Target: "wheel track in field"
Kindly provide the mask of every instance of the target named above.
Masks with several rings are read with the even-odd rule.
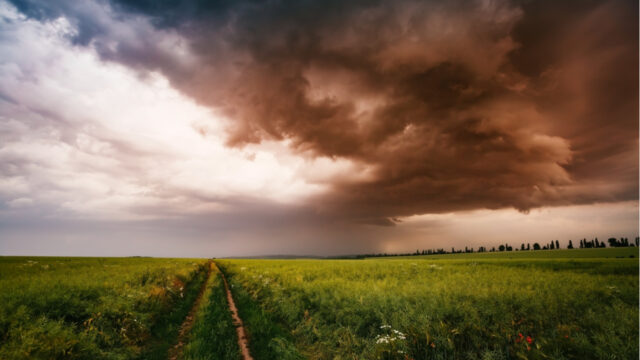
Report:
[[[238,311],[232,296],[229,285],[223,272],[219,271],[223,280],[226,292],[229,309],[231,313],[234,325],[236,329],[238,340],[238,346],[240,347],[242,358],[244,360],[253,360],[252,356],[251,356],[249,351],[248,340],[246,336],[246,332],[242,321],[238,314]]]
[[[205,278],[191,309],[187,316],[181,325],[176,345],[170,348],[168,352],[168,360],[177,360],[182,358],[182,352],[188,336],[195,321],[195,315],[200,305],[201,300],[206,289],[211,272],[214,265],[210,260],[208,263],[208,269]]]

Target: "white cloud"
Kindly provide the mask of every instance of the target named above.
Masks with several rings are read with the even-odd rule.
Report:
[[[348,164],[334,164],[326,159],[310,160],[291,155],[285,144],[275,142],[251,146],[243,150],[224,147],[224,123],[211,109],[200,106],[171,87],[167,79],[157,73],[141,75],[125,66],[100,60],[94,48],[71,45],[70,36],[77,33],[72,24],[63,17],[45,23],[26,18],[6,3],[0,3],[0,26],[4,35],[0,39],[0,95],[4,96],[0,110],[1,141],[0,158],[4,165],[0,178],[0,193],[7,204],[20,204],[16,196],[29,196],[30,204],[46,205],[56,209],[55,216],[110,219],[137,219],[176,214],[225,210],[224,199],[237,197],[261,199],[284,203],[298,203],[306,197],[326,190],[327,184],[319,179],[315,167],[320,166],[324,173],[343,173]],[[110,25],[109,19],[103,18],[103,25],[119,33],[118,38],[133,42],[138,35],[125,26]],[[161,37],[169,48],[178,43],[182,59],[189,59],[182,41],[173,35]],[[145,36],[151,36],[152,27],[139,18],[134,18],[129,26],[144,30]],[[198,133],[198,124],[207,124],[206,135]]]

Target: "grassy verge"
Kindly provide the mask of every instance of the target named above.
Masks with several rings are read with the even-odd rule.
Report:
[[[196,315],[196,319],[190,334],[188,342],[185,346],[182,359],[187,360],[236,360],[241,359],[237,342],[237,336],[228,307],[224,285],[220,273],[216,267],[212,263],[212,271],[207,286]]]
[[[286,330],[281,321],[274,312],[265,311],[256,300],[256,296],[248,291],[243,287],[241,282],[237,281],[233,276],[225,272],[233,297],[246,330],[251,354],[255,359],[264,360],[295,360],[304,358],[297,350],[290,332]],[[217,263],[224,273],[225,267]]]

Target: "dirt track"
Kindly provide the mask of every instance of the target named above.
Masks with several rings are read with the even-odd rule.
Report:
[[[238,344],[240,348],[243,360],[253,360],[250,354],[247,340],[245,330],[241,319],[240,318],[235,304],[226,278],[222,272],[220,272],[224,283],[227,296],[228,305],[231,312],[233,321],[236,328],[237,335],[238,339]]]
[[[202,297],[207,285],[209,277],[211,273],[211,267],[214,266],[213,263],[209,263],[209,267],[205,278],[198,295],[189,313],[181,325],[176,345],[169,349],[168,356],[168,360],[178,360],[181,356],[186,339],[194,323],[195,319],[195,314],[199,307]]]

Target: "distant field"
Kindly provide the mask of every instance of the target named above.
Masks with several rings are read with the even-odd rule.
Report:
[[[240,304],[240,312],[248,329],[252,351],[257,359],[617,359],[638,359],[638,262],[636,249],[610,249],[576,250],[475,254],[458,254],[446,256],[368,259],[364,260],[216,260],[220,267],[232,280],[234,296]]]
[[[445,254],[408,256],[403,258],[447,259],[488,259],[492,258],[501,259],[506,258],[547,259],[558,258],[562,259],[581,258],[617,258],[638,257],[639,251],[638,247],[620,247],[618,248],[606,248],[574,249],[547,250],[525,251],[508,251],[484,252]],[[399,257],[375,257],[375,259],[384,258],[394,259]]]
[[[206,260],[180,259],[110,258],[0,257],[0,359],[166,359],[167,350],[175,339],[179,327],[204,279]]]

